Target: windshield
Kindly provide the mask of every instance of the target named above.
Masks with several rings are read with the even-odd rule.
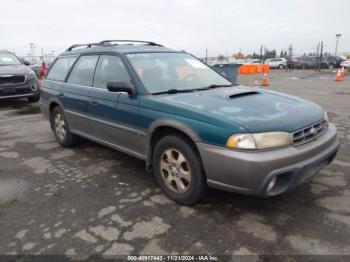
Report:
[[[233,85],[231,83],[199,60],[188,54],[182,53],[137,53],[126,55],[149,93],[154,93],[162,92],[171,89],[186,90],[203,88],[212,85]]]
[[[22,64],[18,58],[14,55],[10,53],[0,53],[0,66],[13,65],[18,65]]]

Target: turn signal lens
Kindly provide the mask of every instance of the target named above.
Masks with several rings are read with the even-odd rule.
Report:
[[[234,134],[236,135],[231,135],[227,141],[226,146],[233,149],[235,148],[240,149],[255,149],[256,147],[253,137],[249,134]]]

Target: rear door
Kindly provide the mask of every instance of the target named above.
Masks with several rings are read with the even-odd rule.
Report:
[[[91,122],[93,127],[94,137],[106,143],[114,146],[125,152],[138,155],[140,151],[140,142],[141,138],[135,124],[138,120],[139,114],[139,100],[137,95],[131,97],[125,93],[107,91],[107,81],[114,81],[131,83],[131,79],[127,70],[121,58],[116,55],[101,55],[98,62],[95,73],[93,86],[93,90],[90,95],[89,109]]]
[[[99,55],[85,55],[81,56],[75,64],[67,80],[62,86],[63,94],[61,94],[64,105],[65,110],[65,114],[67,118],[70,129],[74,132],[88,135],[92,134],[91,126],[89,118],[89,110],[90,94],[92,86],[94,73],[95,69],[98,59]]]

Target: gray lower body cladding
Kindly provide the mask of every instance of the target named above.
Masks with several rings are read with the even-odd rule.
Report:
[[[332,124],[330,124],[327,132],[315,140],[300,146],[296,147],[289,146],[284,148],[266,151],[253,152],[235,151],[222,147],[200,143],[196,143],[202,159],[209,186],[233,192],[263,196],[271,196],[281,194],[294,188],[298,185],[304,182],[314,175],[323,167],[331,162],[337,153],[339,146],[336,127]],[[269,183],[273,177],[277,177],[274,189],[268,192],[266,190]]]

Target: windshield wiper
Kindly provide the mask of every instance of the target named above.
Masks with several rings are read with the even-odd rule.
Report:
[[[206,87],[204,87],[204,89],[207,88],[211,89],[221,87],[229,87],[237,85],[238,84],[223,84],[219,85],[217,84],[214,84],[210,85]]]
[[[194,89],[169,89],[169,90],[157,92],[152,93],[152,95],[165,94],[170,94],[181,93],[192,92],[196,90]]]
[[[184,93],[198,91],[207,90],[219,87],[228,87],[236,85],[237,84],[227,84],[221,85],[213,84],[208,86],[200,88],[186,89],[171,89],[164,91],[156,92],[152,93],[152,95],[165,94],[169,94]]]

